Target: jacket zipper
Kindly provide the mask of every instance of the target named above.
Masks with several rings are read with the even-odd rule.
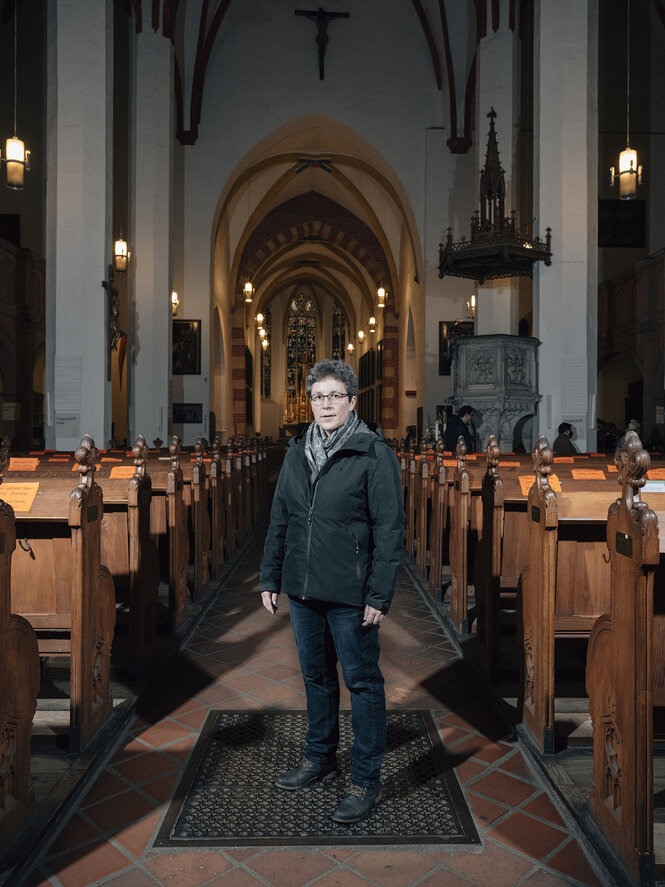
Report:
[[[303,589],[302,600],[307,599],[307,592],[309,577],[309,563],[311,543],[313,510],[320,474],[315,480],[309,507],[307,522],[307,534],[306,557],[306,564],[305,581]]]

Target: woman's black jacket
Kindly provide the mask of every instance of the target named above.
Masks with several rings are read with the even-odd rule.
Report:
[[[304,434],[292,439],[277,482],[260,571],[260,589],[281,592],[302,599],[316,599],[357,606],[369,605],[386,613],[393,597],[398,569],[403,557],[405,522],[399,466],[395,455],[378,430],[371,426],[371,431],[356,433],[330,458],[318,475],[314,484],[310,483],[310,467],[306,456]]]

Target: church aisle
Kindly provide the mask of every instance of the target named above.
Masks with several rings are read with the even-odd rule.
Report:
[[[246,847],[235,849],[169,849],[152,847],[155,836],[208,713],[213,709],[305,709],[304,693],[285,600],[276,617],[271,617],[258,605],[258,569],[262,540],[259,534],[205,613],[164,681],[120,737],[83,798],[76,805],[22,883],[28,886],[77,887],[101,883],[110,887],[148,887],[152,885],[236,887],[363,887],[466,887],[562,887],[566,885],[613,885],[607,873],[595,874],[581,846],[522,753],[490,711],[454,647],[406,569],[402,570],[393,607],[382,627],[382,659],[389,709],[429,709],[439,727],[482,839],[482,847],[446,846],[330,846],[318,848]],[[342,693],[342,706],[349,707],[348,694]]]

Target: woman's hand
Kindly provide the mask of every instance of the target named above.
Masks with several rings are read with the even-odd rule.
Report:
[[[364,618],[362,624],[363,627],[369,627],[375,625],[379,625],[383,620],[385,615],[379,610],[374,608],[369,605],[365,605]]]
[[[274,614],[276,613],[278,608],[277,605],[278,592],[264,591],[261,594],[263,606],[267,609],[269,613]]]

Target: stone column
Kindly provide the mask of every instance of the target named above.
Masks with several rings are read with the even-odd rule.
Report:
[[[479,42],[477,53],[477,92],[476,153],[478,171],[484,166],[489,126],[488,114],[493,107],[497,115],[495,122],[500,161],[505,175],[506,197],[506,215],[513,209],[517,210],[516,197],[519,185],[516,181],[517,128],[519,119],[520,48],[517,21],[512,29],[508,5],[505,0],[499,4],[486,4],[481,12],[486,20],[479,23],[484,35]],[[484,282],[477,288],[476,335],[504,334],[517,334],[519,318],[519,289],[515,277]]]
[[[548,226],[552,229],[552,267],[538,263],[534,271],[534,336],[541,340],[539,367],[541,406],[538,419],[539,430],[552,442],[562,421],[569,421],[575,428],[574,440],[579,450],[595,450],[595,405],[597,385],[597,41],[598,12],[597,0],[536,0],[534,38],[534,215],[541,232]]]
[[[130,324],[128,358],[129,442],[141,432],[150,444],[156,437],[167,442],[169,431],[169,380],[171,357],[172,207],[172,158],[173,152],[172,89],[173,71],[172,46],[170,41],[144,24],[142,32],[134,36],[133,102],[130,125],[130,228],[127,238],[132,257],[129,264],[128,295]]]
[[[111,0],[90,3],[83,0],[53,0],[47,4],[47,122],[46,273],[46,447],[69,451],[77,447],[84,432],[92,435],[100,449],[109,440],[111,427],[111,389],[109,376],[108,297],[102,286],[111,252],[111,184],[108,172],[112,166],[112,73],[113,17]]]

